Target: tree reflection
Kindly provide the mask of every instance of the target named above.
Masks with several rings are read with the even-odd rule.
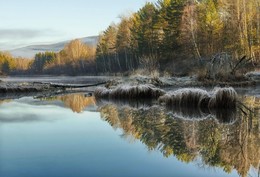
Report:
[[[65,106],[68,107],[74,112],[80,113],[81,112],[87,107],[90,106],[95,105],[95,101],[94,97],[87,97],[83,94],[73,94],[75,95],[70,95],[60,96],[56,98],[64,102]]]
[[[64,95],[52,97],[45,98],[41,100],[46,100],[50,101],[59,100],[63,102],[66,107],[70,108],[73,112],[80,113],[86,108],[90,106],[92,106],[96,105],[96,101],[94,97],[85,96],[84,94],[70,94],[68,95]]]
[[[102,118],[106,121],[114,128],[118,128],[122,129],[124,133],[123,137],[131,137],[139,140],[147,146],[148,150],[160,150],[165,157],[174,156],[179,160],[186,163],[194,161],[200,157],[203,165],[218,167],[222,168],[225,172],[229,173],[233,170],[237,171],[239,175],[244,177],[248,175],[250,168],[254,168],[255,170],[259,170],[260,158],[260,121],[259,117],[260,99],[255,97],[244,97],[243,101],[253,112],[248,110],[232,112],[225,111],[224,113],[219,110],[208,113],[203,112],[201,119],[196,112],[182,112],[187,110],[171,110],[158,106],[154,106],[148,107],[139,105],[144,105],[144,103],[128,104],[115,102],[103,104],[100,104],[99,110]],[[223,120],[234,120],[230,122],[220,121],[220,117]],[[191,118],[194,113],[195,117]],[[177,116],[181,114],[183,116]]]
[[[6,100],[8,99],[4,100],[0,100],[0,106],[2,104],[11,102],[11,100]]]

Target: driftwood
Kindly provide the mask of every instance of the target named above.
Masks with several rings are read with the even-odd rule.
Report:
[[[75,88],[83,88],[95,86],[103,85],[107,83],[108,82],[104,82],[92,84],[68,84],[52,83],[37,82],[33,82],[33,84],[39,84],[48,85],[53,88],[58,88],[63,89],[70,88],[68,89]]]
[[[48,92],[38,93],[37,95],[33,95],[33,98],[36,99],[50,98],[59,96],[63,96],[73,94],[84,94],[85,97],[89,97],[93,96],[93,91],[81,91],[66,90],[68,91],[64,91]]]
[[[33,92],[31,93],[36,92],[41,92],[46,91],[51,89],[47,89],[46,87],[32,86],[26,87],[20,86],[10,87],[6,86],[4,87],[0,87],[0,94],[18,93],[26,93]]]
[[[246,59],[246,56],[243,56],[236,64],[233,69],[232,68],[231,74],[234,74],[236,70],[240,64],[240,63],[244,62],[242,61]]]
[[[85,88],[90,87],[106,84],[106,82],[97,83],[93,84],[80,84],[82,85],[76,84],[66,84],[52,83],[34,82],[32,83],[28,83],[25,85],[14,84],[10,84],[0,85],[0,94],[18,93],[28,93],[33,92],[31,93],[42,92],[46,92],[63,91],[63,92],[67,89]]]
[[[235,74],[236,70],[240,68],[242,65],[243,67],[243,62],[245,64],[249,62],[249,61],[253,59],[254,58],[248,58],[248,60],[246,56],[243,56],[236,64],[233,69],[232,68],[231,74]]]

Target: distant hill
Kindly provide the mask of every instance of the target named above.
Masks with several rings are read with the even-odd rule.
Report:
[[[63,49],[66,44],[70,42],[69,40],[67,41],[65,41],[57,43],[52,44],[40,45],[32,45],[24,47],[11,50],[10,51],[11,54],[16,57],[23,57],[30,58],[34,57],[36,53],[49,51],[58,52]],[[86,44],[93,46],[96,46],[98,42],[98,36],[92,36],[88,37],[80,38],[80,40]]]

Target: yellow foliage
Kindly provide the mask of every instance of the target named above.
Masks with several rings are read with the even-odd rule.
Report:
[[[75,61],[81,59],[94,59],[96,50],[95,49],[94,47],[91,47],[83,43],[78,39],[72,41],[66,45],[63,51],[64,52],[63,54],[68,61]]]

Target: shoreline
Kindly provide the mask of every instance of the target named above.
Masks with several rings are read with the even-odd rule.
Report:
[[[6,95],[12,95],[15,99],[15,95],[25,96],[44,95],[49,95],[57,93],[68,93],[87,92],[92,93],[96,87],[95,84],[105,86],[109,88],[113,88],[119,85],[132,85],[147,84],[151,84],[159,88],[167,90],[167,89],[174,88],[205,87],[226,87],[245,88],[249,88],[256,87],[260,85],[260,80],[252,80],[236,82],[225,82],[209,81],[205,82],[201,81],[198,81],[196,77],[161,77],[157,78],[145,76],[119,77],[108,77],[106,76],[102,77],[98,76],[96,79],[92,75],[90,80],[85,80],[84,84],[88,83],[90,87],[82,87],[82,83],[84,79],[77,82],[77,78],[71,77],[67,78],[63,82],[54,77],[51,77],[43,83],[30,80],[30,78],[19,81],[15,80],[16,81],[0,81],[0,99],[4,99],[10,96]],[[57,83],[52,82],[53,80]]]

